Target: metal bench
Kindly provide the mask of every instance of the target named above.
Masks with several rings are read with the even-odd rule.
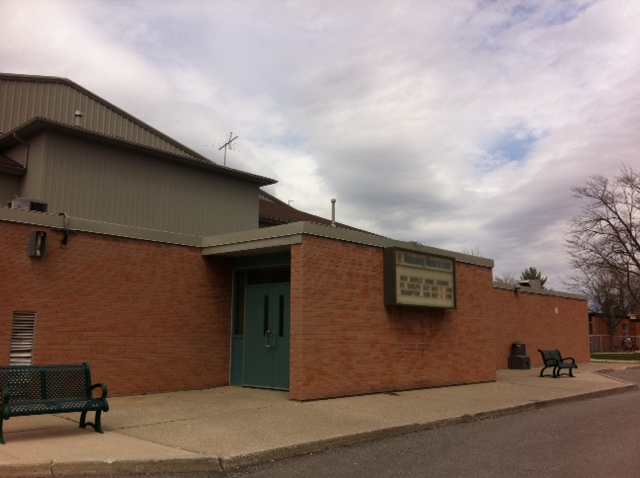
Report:
[[[540,372],[540,377],[544,377],[544,371],[548,368],[552,368],[552,377],[557,378],[562,374],[561,370],[568,370],[568,373],[563,374],[573,377],[573,369],[578,368],[578,366],[572,357],[563,358],[559,350],[539,350],[543,360],[544,366]]]
[[[101,422],[101,412],[109,410],[107,399],[107,387],[102,384],[91,384],[91,378],[89,364],[80,365],[32,366],[18,366],[0,367],[0,412],[2,416],[0,423],[0,443],[5,444],[2,427],[4,421],[14,416],[20,416],[65,413],[82,412],[79,427],[83,428],[90,425],[97,433],[103,433]],[[95,419],[92,423],[86,421],[86,416],[89,411],[95,411]],[[101,389],[101,397],[93,397],[94,389]]]

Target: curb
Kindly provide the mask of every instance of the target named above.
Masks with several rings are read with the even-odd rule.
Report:
[[[195,458],[183,458],[152,460],[117,460],[111,461],[55,463],[51,466],[52,471],[51,476],[55,477],[89,475],[130,475],[160,473],[166,474],[177,473],[217,472],[222,471],[218,457],[197,457]]]
[[[638,385],[631,383],[627,385],[603,390],[565,397],[540,401],[471,415],[467,414],[462,416],[425,423],[417,423],[374,430],[355,434],[288,446],[247,454],[220,458],[221,470],[229,471],[311,453],[315,453],[343,446],[349,446],[410,433],[429,430],[500,417],[545,408],[551,406],[614,395],[638,390]]]
[[[218,472],[223,471],[219,458],[215,457],[196,457],[194,458],[180,458],[145,460],[116,460],[60,462],[8,465],[0,465],[0,475],[4,478],[39,478],[68,477],[86,475],[104,476],[113,475],[139,475],[157,473],[181,473]]]

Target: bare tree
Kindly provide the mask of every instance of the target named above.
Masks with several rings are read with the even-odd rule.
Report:
[[[598,302],[591,294],[603,290],[600,286],[595,288],[591,285],[595,279],[601,280],[603,287],[612,281],[623,286],[629,299],[625,307],[637,307],[640,303],[640,175],[630,167],[622,166],[619,175],[610,180],[602,176],[592,176],[585,186],[572,188],[573,196],[586,202],[578,215],[569,222],[570,229],[566,240],[568,247],[571,267],[581,272],[573,277],[573,285],[584,291],[588,291],[592,302]],[[626,313],[638,311],[627,309]]]
[[[518,282],[518,280],[514,274],[509,273],[506,273],[502,274],[497,274],[494,279],[495,283],[510,286],[515,286]]]
[[[463,248],[463,253],[468,255],[480,257],[482,256],[482,254],[479,247],[477,246],[466,246],[466,244]]]
[[[625,276],[611,271],[595,268],[583,267],[572,274],[563,281],[568,286],[588,296],[590,300],[589,305],[591,311],[595,313],[595,317],[603,321],[607,328],[611,350],[614,345],[614,338],[618,327],[634,308],[635,302],[629,293]]]

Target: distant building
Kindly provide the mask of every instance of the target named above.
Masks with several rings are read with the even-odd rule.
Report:
[[[496,380],[496,369],[506,367],[513,341],[525,342],[534,365],[540,364],[537,348],[557,348],[581,361],[589,361],[589,335],[585,322],[587,302],[585,297],[529,288],[493,287],[492,260],[382,237],[297,210],[260,189],[276,181],[216,164],[67,79],[26,75],[0,74],[0,267],[5,284],[0,299],[0,364],[90,362],[96,380],[106,382],[114,395],[239,385],[289,390],[290,398],[301,400]]]
[[[638,350],[640,345],[640,323],[637,315],[633,314],[617,318],[610,320],[600,313],[589,311],[588,317],[589,321],[589,330],[591,346],[591,352],[595,353],[604,352],[622,352]],[[610,325],[613,325],[613,334],[610,330]],[[632,340],[629,344],[624,342],[628,339]]]

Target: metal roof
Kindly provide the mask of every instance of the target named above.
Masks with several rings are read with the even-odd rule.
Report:
[[[87,108],[85,121],[89,124],[86,128],[102,134],[108,134],[110,130],[118,129],[127,133],[119,136],[130,136],[129,140],[135,137],[136,141],[147,146],[165,146],[160,148],[186,156],[207,164],[212,161],[86,89],[68,79],[59,77],[4,73],[0,73],[0,87],[4,82],[4,87],[0,91],[0,106],[9,125],[5,124],[2,128],[13,129],[34,116],[45,118],[65,124],[74,125],[73,111]],[[21,117],[27,113],[29,117]],[[32,110],[28,114],[25,110]]]
[[[214,171],[220,174],[255,183],[261,186],[271,185],[278,182],[272,179],[244,172],[216,164],[210,161],[202,161],[189,155],[181,155],[154,148],[113,136],[102,134],[80,127],[72,126],[47,119],[35,117],[0,137],[0,150],[20,144],[25,140],[44,131],[49,131],[81,137],[88,140],[102,142],[114,146],[149,154],[171,160],[186,163],[192,166]]]

